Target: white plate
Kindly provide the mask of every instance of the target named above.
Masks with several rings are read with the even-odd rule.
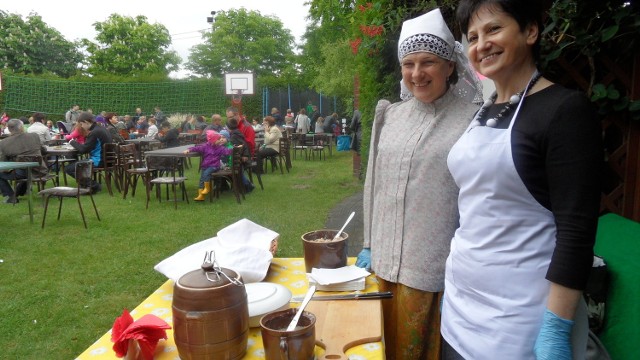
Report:
[[[279,284],[264,282],[259,282],[257,283],[253,283],[245,284],[245,289],[247,293],[247,297],[250,321],[249,319],[250,327],[260,327],[260,318],[267,313],[283,309],[289,308],[289,303],[292,296],[291,291],[284,286]]]

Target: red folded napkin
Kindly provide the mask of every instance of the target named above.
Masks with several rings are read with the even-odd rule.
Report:
[[[154,355],[157,344],[160,339],[167,339],[166,330],[172,328],[166,322],[154,315],[148,314],[139,319],[134,322],[129,312],[125,308],[122,315],[115,320],[112,330],[111,341],[114,342],[113,348],[117,357],[121,358],[127,355],[129,347],[130,340],[137,340],[142,354],[145,360],[152,360]]]

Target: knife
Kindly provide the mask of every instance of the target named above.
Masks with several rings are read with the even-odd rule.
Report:
[[[338,295],[326,295],[314,296],[310,299],[313,301],[336,300],[357,300],[378,299],[393,298],[393,292],[372,292],[370,293],[361,293]],[[301,302],[304,298],[301,296],[295,296],[291,298],[290,302]]]

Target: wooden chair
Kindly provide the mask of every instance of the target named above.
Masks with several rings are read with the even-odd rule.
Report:
[[[123,199],[126,199],[130,185],[132,187],[132,196],[134,198],[138,180],[144,178],[148,171],[145,163],[139,157],[135,144],[119,145],[119,158],[118,162],[120,182],[123,184]]]
[[[47,189],[43,189],[38,193],[44,197],[44,213],[41,227],[44,228],[49,201],[50,197],[59,197],[59,203],[58,220],[60,220],[61,211],[63,200],[66,197],[76,198],[79,206],[85,229],[87,228],[87,225],[80,198],[82,196],[89,196],[93,205],[94,210],[99,221],[101,220],[99,216],[97,208],[94,201],[90,187],[93,173],[93,162],[90,160],[83,160],[76,162],[75,175],[77,187],[73,188],[74,187],[59,186]]]
[[[122,188],[118,175],[117,177],[118,167],[118,144],[112,143],[106,143],[102,145],[102,167],[93,167],[94,180],[101,183],[103,178],[105,182],[109,193],[113,197],[112,182],[112,178],[114,181],[118,192],[122,192]]]
[[[150,199],[151,186],[156,185],[156,196],[160,203],[162,198],[161,189],[161,185],[166,185],[168,194],[168,186],[171,185],[174,199],[175,208],[177,211],[177,199],[176,186],[180,185],[183,200],[189,203],[185,185],[186,177],[182,176],[175,176],[179,171],[179,159],[171,156],[147,156],[146,160],[148,171],[146,175],[146,191],[147,197],[146,208],[147,210]],[[157,175],[155,178],[150,175],[155,172]]]
[[[310,154],[312,159],[315,159],[315,154],[318,154],[320,160],[326,159],[325,147],[327,146],[327,142],[331,141],[330,137],[324,134],[315,134],[313,137],[313,143],[309,148]]]
[[[307,138],[306,134],[294,133],[291,137],[291,142],[290,146],[293,151],[293,155],[295,160],[297,157],[297,153],[300,152],[301,156],[304,152],[304,158],[308,160],[308,149]]]
[[[32,184],[36,183],[38,187],[38,192],[46,188],[46,183],[51,180],[54,184],[54,186],[58,186],[58,179],[56,173],[48,173],[42,176],[38,176],[32,172]],[[15,159],[16,162],[36,162],[44,166],[43,155],[17,155]],[[13,195],[14,205],[16,196],[17,198],[17,185],[20,183],[27,183],[28,179],[26,178],[21,178],[19,179],[13,179],[13,188],[16,189]]]
[[[279,149],[277,154],[264,157],[264,171],[267,172],[267,160],[271,162],[272,173],[276,167],[276,163],[280,168],[281,174],[285,174],[283,168],[286,168],[287,172],[289,172],[291,165],[290,154],[289,156],[290,148],[290,141],[287,137],[283,137],[279,139]]]
[[[230,184],[231,190],[234,194],[239,205],[241,202],[240,196],[244,201],[245,197],[245,192],[244,185],[242,182],[243,167],[242,166],[242,153],[243,149],[242,146],[234,146],[232,153],[232,166],[227,169],[218,171],[212,174],[210,180],[212,190],[210,193],[210,203],[213,199],[213,197],[219,198],[221,190],[221,185],[215,186],[217,182],[225,181]],[[262,187],[261,180],[260,182]]]

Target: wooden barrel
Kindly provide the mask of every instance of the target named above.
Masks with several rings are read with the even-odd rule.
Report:
[[[233,270],[221,268],[226,276],[217,273],[211,269],[201,269],[190,272],[182,276],[174,286],[174,293],[172,303],[174,338],[181,360],[232,360],[242,358],[246,352],[249,330],[249,317],[246,291],[239,275]]]

